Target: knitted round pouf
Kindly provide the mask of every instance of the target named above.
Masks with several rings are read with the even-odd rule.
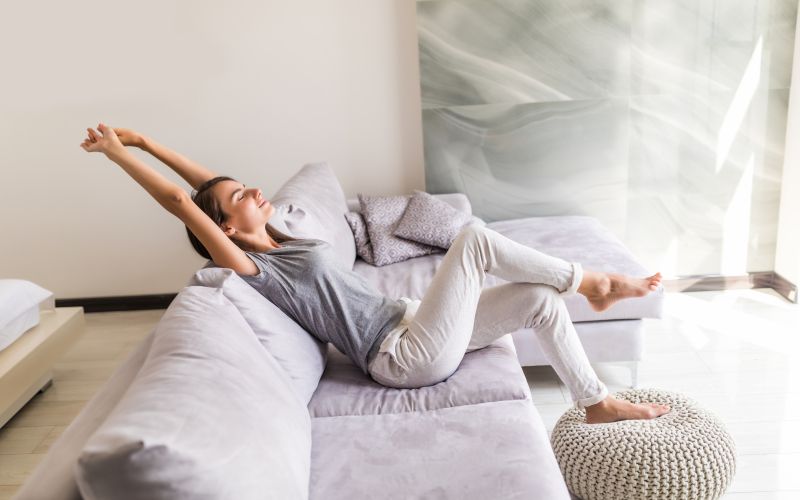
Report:
[[[671,410],[666,415],[648,420],[630,420],[604,424],[585,424],[585,411],[575,408],[568,410],[558,421],[551,435],[552,447],[569,490],[577,496],[585,500],[660,499],[717,499],[725,492],[735,473],[735,449],[733,440],[716,417],[685,396],[670,392],[650,389],[618,392],[614,397],[635,403],[650,402],[670,405]]]

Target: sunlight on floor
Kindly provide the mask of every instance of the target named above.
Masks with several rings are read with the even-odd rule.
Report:
[[[668,293],[666,297],[664,319],[645,321],[645,356],[639,367],[641,388],[658,388],[683,393],[714,413],[721,419],[737,444],[737,475],[724,498],[740,500],[800,498],[800,427],[800,355],[800,305],[791,304],[772,290],[730,290],[723,292]],[[526,367],[524,371],[529,381],[536,406],[549,433],[562,413],[571,407],[568,391],[550,367]],[[630,371],[622,364],[602,363],[595,365],[595,370],[612,392],[629,389]]]

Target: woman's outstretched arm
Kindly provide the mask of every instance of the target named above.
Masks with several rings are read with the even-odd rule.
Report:
[[[98,125],[99,134],[90,128],[87,129],[89,136],[80,146],[88,152],[102,152],[112,161],[117,164],[138,183],[158,202],[171,213],[175,213],[175,205],[179,202],[181,197],[185,197],[186,192],[154,169],[140,160],[129,151],[125,147],[112,128],[102,123]]]
[[[202,242],[217,265],[234,269],[237,273],[253,275],[259,272],[255,264],[197,205],[193,203],[186,192],[128,151],[113,129],[102,123],[98,125],[99,134],[91,128],[87,129],[89,135],[80,145],[86,152],[102,152],[112,161],[120,166],[160,204],[172,214],[179,218]]]
[[[160,144],[153,139],[130,129],[122,128],[113,128],[123,145],[137,147],[149,153],[168,166],[178,174],[195,189],[205,182],[217,176],[217,174],[192,160]]]

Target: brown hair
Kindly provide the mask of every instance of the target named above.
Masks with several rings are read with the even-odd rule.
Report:
[[[203,183],[193,192],[191,197],[194,202],[218,227],[229,218],[223,211],[221,205],[210,189],[219,182],[227,180],[235,181],[235,179],[225,176],[217,176]],[[213,260],[206,248],[186,225],[187,234],[191,244],[195,251],[206,259]],[[273,227],[268,222],[265,227],[269,236],[279,243],[296,240],[296,238],[291,237]],[[241,247],[237,241],[232,239],[234,243]]]

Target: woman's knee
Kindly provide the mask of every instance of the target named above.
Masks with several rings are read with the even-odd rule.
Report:
[[[470,224],[461,228],[461,229],[453,241],[453,245],[456,245],[457,242],[467,242],[479,240],[485,233],[488,229],[483,226],[476,224]]]
[[[522,290],[526,298],[525,302],[530,308],[530,312],[531,316],[529,322],[531,327],[535,327],[552,321],[556,319],[566,311],[562,296],[557,289],[550,285],[540,284],[525,283]]]

